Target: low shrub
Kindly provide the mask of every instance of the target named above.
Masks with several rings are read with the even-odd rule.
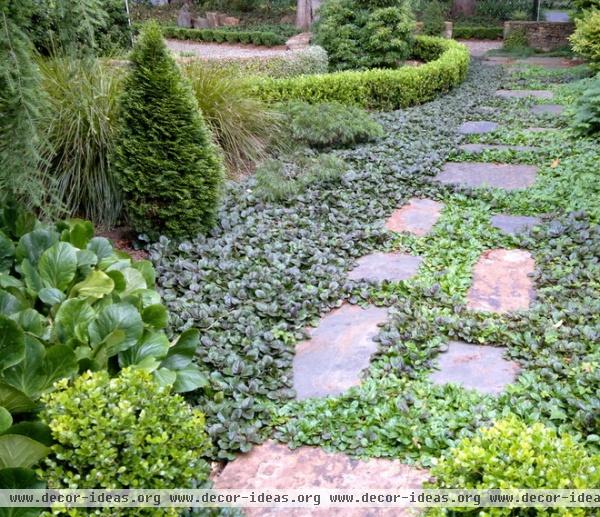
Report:
[[[184,66],[183,70],[190,82],[201,112],[212,133],[224,152],[224,156],[231,171],[241,170],[250,162],[254,162],[266,157],[268,144],[279,134],[281,115],[267,106],[263,101],[252,96],[245,87],[243,79],[233,76],[223,69],[213,69],[205,66],[204,62],[194,61]]]
[[[199,232],[208,230],[214,223],[223,171],[221,157],[201,114],[190,86],[167,49],[159,25],[152,23],[144,28],[132,54],[132,68],[124,83],[124,93],[121,100],[121,129],[116,150],[116,164],[120,183],[124,193],[127,215],[134,229],[151,235],[164,234],[177,238],[196,236]]]
[[[303,102],[297,101],[287,103],[280,106],[281,111],[285,114],[285,124],[287,132],[292,140],[300,144],[316,148],[333,148],[346,147],[373,140],[383,135],[383,128],[371,118],[369,114],[362,109],[334,102],[330,103],[310,104]]]
[[[158,489],[191,488],[195,482],[206,481],[210,469],[203,457],[210,449],[203,414],[191,408],[182,397],[170,394],[168,387],[157,384],[148,373],[141,370],[126,369],[113,379],[105,372],[86,372],[70,385],[66,379],[57,383],[55,391],[42,399],[46,406],[41,415],[50,428],[55,441],[50,454],[39,470],[46,479],[50,488],[103,488]],[[139,509],[121,510],[137,516]]]
[[[451,40],[427,36],[420,36],[415,39],[412,57],[430,62],[418,67],[406,67],[396,70],[376,69],[364,71],[348,71],[325,74],[305,75],[287,79],[258,78],[249,82],[249,87],[262,98],[271,102],[278,102],[290,100],[302,100],[310,103],[333,102],[358,106],[369,109],[392,110],[425,102],[461,83],[466,76],[470,59],[468,50],[465,46]]]
[[[522,27],[518,27],[512,29],[504,39],[503,44],[503,49],[514,52],[523,51],[529,47],[526,29]]]
[[[454,24],[453,29],[453,37],[456,39],[502,39],[503,35],[503,28],[495,26],[471,26]]]
[[[511,19],[511,15],[516,11],[522,11],[529,12],[532,8],[531,0],[478,0],[476,3],[476,16],[489,20],[500,21],[505,21]]]
[[[582,17],[575,20],[576,26],[575,32],[570,37],[571,44],[574,51],[590,61],[590,65],[596,69],[600,69],[600,9],[593,9],[584,12]]]
[[[600,75],[598,75],[590,86],[582,95],[577,102],[575,115],[573,121],[573,127],[576,133],[583,136],[600,135]]]
[[[444,29],[444,21],[445,15],[443,7],[437,0],[434,0],[427,3],[423,12],[422,18],[423,24],[423,34],[434,36],[439,36]]]
[[[591,455],[568,434],[557,435],[556,431],[540,423],[526,424],[514,416],[510,416],[495,423],[492,427],[480,430],[476,436],[464,439],[452,449],[432,468],[431,473],[435,479],[432,488],[449,489],[581,489],[598,487],[600,482],[600,455]],[[511,508],[497,509],[496,515],[513,515]],[[479,515],[480,509],[462,510],[467,515]],[[576,515],[585,515],[584,511]]]
[[[174,27],[163,27],[164,37],[182,40],[224,43],[222,42],[251,44],[270,47],[284,45],[287,40],[282,36],[273,32],[251,31],[236,31],[221,29],[190,29]]]

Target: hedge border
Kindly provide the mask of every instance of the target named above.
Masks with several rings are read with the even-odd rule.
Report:
[[[455,41],[431,36],[418,36],[415,40],[412,57],[426,61],[423,65],[416,67],[405,66],[399,69],[374,69],[363,71],[347,71],[323,74],[303,75],[297,77],[281,79],[267,78],[253,78],[249,80],[249,89],[257,96],[268,102],[278,102],[290,100],[300,100],[312,103],[335,101],[374,110],[391,110],[424,103],[460,84],[466,77],[470,60],[470,54],[466,46]]]
[[[169,38],[181,40],[204,42],[231,43],[252,44],[270,47],[284,45],[286,41],[283,37],[273,32],[255,31],[239,31],[216,29],[192,29],[173,27],[163,27],[163,33],[165,38]]]
[[[456,39],[483,39],[498,40],[503,38],[503,27],[489,26],[466,26],[454,25],[453,32],[453,37]]]

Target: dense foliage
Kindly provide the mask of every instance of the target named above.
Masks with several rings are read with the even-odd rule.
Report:
[[[502,39],[503,35],[503,28],[494,26],[480,26],[462,25],[454,24],[453,29],[453,37],[456,39]]]
[[[444,15],[445,13],[442,4],[436,0],[427,3],[422,15],[423,27],[423,33],[428,35],[439,36],[444,29]]]
[[[591,62],[592,66],[600,69],[600,9],[595,9],[585,12],[581,18],[576,19],[576,28],[574,33],[570,39],[573,50],[584,57]]]
[[[319,12],[319,20],[315,28],[315,42],[328,52],[331,66],[337,70],[360,69],[379,67],[397,68],[410,56],[412,37],[415,26],[415,20],[408,0],[384,0],[373,3],[365,0],[330,0],[322,5]]]
[[[426,102],[460,84],[466,75],[470,59],[468,50],[462,45],[451,40],[420,35],[415,41],[412,57],[429,62],[419,67],[403,67],[397,70],[376,69],[364,71],[346,71],[327,74],[305,75],[288,79],[257,78],[250,83],[250,88],[267,101],[302,100],[310,103],[329,102],[337,102],[371,109],[388,110]]]
[[[195,97],[165,45],[161,31],[157,24],[149,24],[142,32],[131,56],[132,68],[124,82],[124,91],[121,101],[122,128],[118,138],[116,166],[119,179],[125,198],[125,207],[130,222],[135,230],[155,234],[167,234],[174,237],[193,236],[210,228],[213,224],[223,172],[220,156],[199,110]]]
[[[182,397],[170,394],[168,387],[159,385],[144,370],[126,369],[113,379],[105,372],[86,372],[70,384],[65,380],[58,382],[54,392],[44,397],[45,408],[41,417],[50,427],[55,443],[38,472],[47,480],[49,488],[140,488],[145,489],[192,488],[193,484],[206,481],[210,467],[203,458],[211,446],[206,434],[203,414],[197,410],[191,409]],[[131,508],[128,514],[139,515],[140,508]],[[152,515],[156,515],[157,509],[151,509]]]
[[[286,40],[285,38],[273,32],[256,31],[248,30],[244,31],[240,30],[235,31],[231,30],[209,29],[191,29],[171,27],[164,27],[164,37],[184,40],[206,42],[229,43],[236,43],[260,45],[270,47],[285,44]]]
[[[577,100],[576,113],[573,122],[574,128],[580,135],[596,135],[600,134],[600,75],[598,75],[584,92],[583,90],[581,97]]]
[[[374,140],[383,135],[383,128],[366,112],[358,108],[337,103],[330,103],[310,104],[298,101],[284,104],[279,107],[285,117],[284,122],[286,133],[296,143],[316,148],[335,148],[346,147]]]

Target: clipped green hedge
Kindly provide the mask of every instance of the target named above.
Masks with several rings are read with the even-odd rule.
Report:
[[[220,29],[191,29],[172,27],[163,27],[164,37],[172,39],[206,42],[229,43],[234,43],[251,44],[271,47],[273,46],[284,45],[286,41],[284,37],[273,32],[257,31],[235,31]]]
[[[489,39],[491,40],[502,39],[503,35],[503,27],[491,26],[460,26],[455,25],[453,28],[453,38],[458,39]]]
[[[277,102],[291,100],[302,100],[310,103],[329,102],[338,102],[370,109],[391,110],[418,104],[428,101],[458,85],[465,79],[470,59],[468,49],[463,45],[452,40],[428,36],[420,36],[416,38],[412,57],[427,62],[419,67],[406,66],[398,69],[374,69],[363,71],[350,71],[322,74],[305,75],[293,78],[278,79],[268,78],[253,78],[248,84],[253,93],[268,102]]]

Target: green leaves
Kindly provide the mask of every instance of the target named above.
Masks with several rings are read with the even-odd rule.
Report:
[[[5,407],[0,406],[0,434],[4,433],[12,424],[12,417],[9,411],[4,408]]]
[[[106,357],[110,357],[133,346],[141,337],[144,329],[144,325],[141,316],[134,306],[122,303],[108,306],[101,312],[96,320],[92,322],[89,328],[90,343],[94,351],[94,355],[99,354],[101,350]]]
[[[15,248],[11,240],[7,236],[0,232],[0,273],[10,271],[15,253]]]
[[[42,254],[39,261],[39,274],[45,287],[49,287],[58,289],[62,291],[66,290],[75,277],[77,266],[77,251],[75,247],[68,243],[60,242],[55,244]]]
[[[94,270],[87,276],[85,280],[77,284],[73,288],[73,294],[83,298],[92,298],[99,299],[111,293],[115,289],[115,284],[112,278],[102,271]]]
[[[24,358],[25,354],[25,337],[23,332],[15,322],[0,314],[0,372],[9,367],[16,364]]]
[[[0,469],[9,468],[28,468],[34,465],[48,454],[49,448],[37,441],[26,436],[13,434],[0,435]]]

